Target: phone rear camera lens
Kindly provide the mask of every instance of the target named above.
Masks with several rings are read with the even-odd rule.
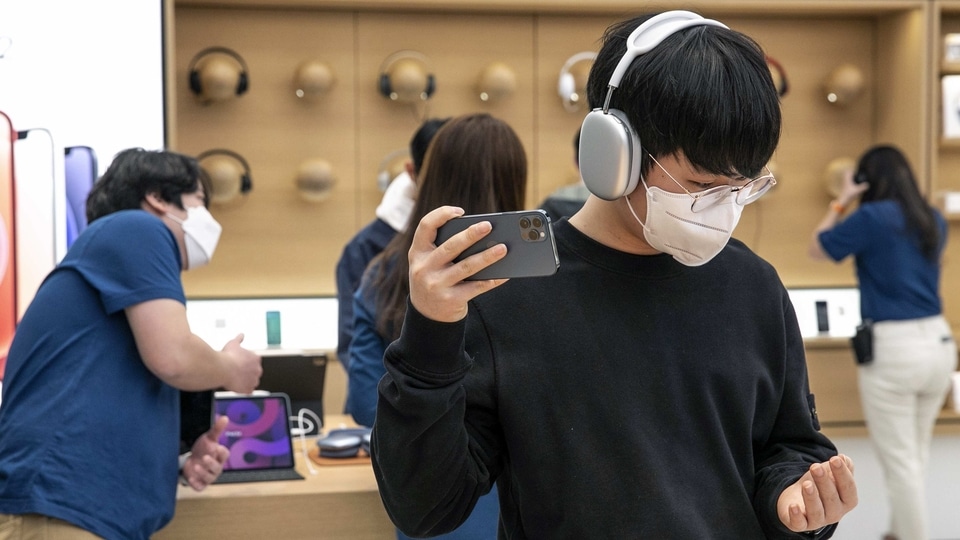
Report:
[[[527,229],[529,228],[531,224],[529,219],[525,217],[524,217],[520,219],[519,223],[521,228],[523,229]]]
[[[532,241],[536,241],[540,239],[540,235],[539,231],[535,230],[530,230],[527,234],[529,239]]]
[[[532,221],[534,227],[539,228],[543,226],[543,223],[540,217],[534,217]]]

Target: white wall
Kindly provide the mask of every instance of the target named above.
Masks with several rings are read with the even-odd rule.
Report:
[[[160,150],[165,144],[163,32],[163,0],[89,0],[73,2],[62,0],[0,0],[0,110],[10,117],[16,131],[39,129],[52,136],[52,145],[19,141],[14,144],[17,199],[18,312],[21,316],[41,280],[66,251],[63,149],[70,146],[91,146],[97,154],[99,173],[103,172],[118,151],[134,146]]]
[[[289,352],[293,350],[332,351],[336,349],[338,337],[338,303],[336,297],[304,297],[294,298],[187,299],[187,317],[192,331],[203,339],[213,348],[221,349],[225,343],[240,333],[244,334],[244,346],[261,352],[274,348]],[[281,332],[281,344],[277,347],[267,347],[266,314],[269,310],[280,312]]]

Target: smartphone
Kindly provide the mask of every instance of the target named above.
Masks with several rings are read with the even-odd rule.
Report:
[[[818,333],[828,333],[830,328],[829,329],[828,308],[827,301],[823,300],[818,300],[816,303],[816,310]]]
[[[17,316],[15,268],[15,236],[13,150],[16,136],[9,117],[0,111],[0,381],[3,377],[6,357],[16,328]]]
[[[267,340],[267,346],[279,346],[281,343],[281,326],[280,311],[266,311],[266,318]]]
[[[491,232],[479,242],[469,247],[454,260],[459,261],[502,242],[507,248],[507,253],[504,258],[472,275],[466,280],[480,280],[554,275],[559,267],[559,260],[550,220],[544,210],[534,210],[468,215],[453,219],[441,226],[437,233],[436,244],[439,245],[471,225],[483,221],[489,221],[492,226]]]
[[[73,146],[64,148],[64,157],[66,208],[66,240],[68,249],[87,225],[86,212],[86,199],[96,179],[98,170],[96,155],[93,149],[88,146]]]
[[[18,131],[14,147],[14,176],[16,209],[16,254],[18,319],[22,316],[43,280],[54,268],[58,260],[58,241],[64,240],[63,234],[58,234],[58,219],[56,210],[65,197],[65,190],[58,190],[56,166],[60,156],[55,156],[55,145],[51,132],[42,127]]]

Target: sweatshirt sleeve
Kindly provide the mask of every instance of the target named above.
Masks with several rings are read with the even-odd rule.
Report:
[[[470,424],[465,418],[467,393],[465,380],[473,365],[464,348],[466,321],[440,323],[421,316],[409,302],[400,338],[388,346],[384,358],[386,373],[379,385],[379,397],[371,444],[374,471],[388,515],[400,530],[411,536],[430,536],[452,531],[467,519],[478,499],[491,489],[491,477],[487,464],[489,459]]]
[[[777,502],[783,490],[797,481],[809,468],[811,464],[825,461],[838,453],[831,441],[819,431],[820,427],[817,417],[814,397],[809,388],[804,347],[792,305],[784,292],[784,319],[786,323],[783,391],[775,424],[768,437],[757,449],[754,505],[760,522],[768,539],[807,538],[830,538],[837,525],[828,526],[813,536],[794,533],[783,525],[777,512]]]

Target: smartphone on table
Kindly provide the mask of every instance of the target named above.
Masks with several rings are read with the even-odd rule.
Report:
[[[559,267],[559,260],[550,219],[542,209],[468,215],[452,219],[440,227],[437,232],[436,245],[440,245],[456,234],[479,222],[489,221],[493,227],[488,235],[462,252],[454,261],[459,261],[501,243],[506,245],[507,253],[504,258],[472,275],[466,280],[480,280],[543,276],[553,275]]]

